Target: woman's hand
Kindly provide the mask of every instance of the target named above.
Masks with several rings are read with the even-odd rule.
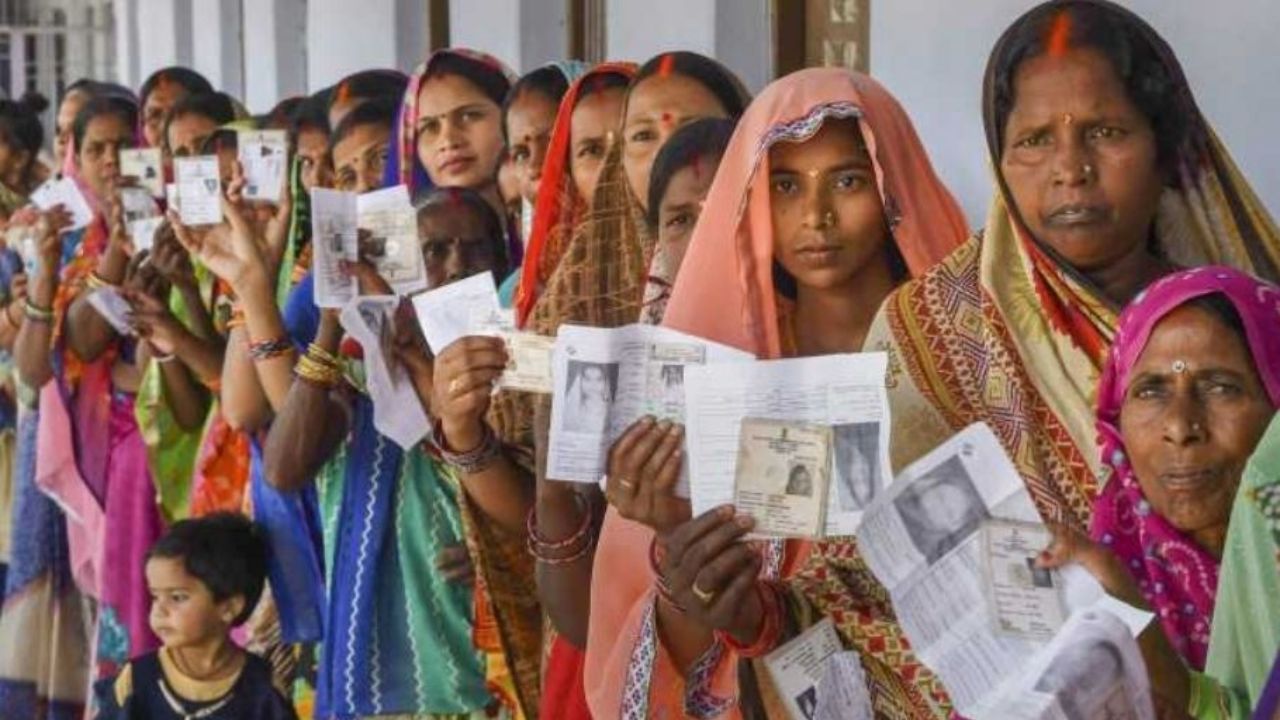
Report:
[[[401,301],[392,317],[393,326],[392,330],[391,345],[392,355],[416,378],[427,378],[431,376],[434,364],[429,351],[429,347],[422,332],[421,326],[418,322],[411,302],[406,298]]]
[[[165,221],[157,231],[152,253],[152,262],[161,276],[174,286],[189,289],[197,286],[194,268],[189,254],[179,242],[171,225]]]
[[[56,276],[61,264],[63,250],[61,236],[62,231],[72,225],[72,215],[63,205],[58,205],[45,212],[41,213],[35,224],[38,239],[39,272],[49,276]]]
[[[709,628],[726,632],[742,645],[751,645],[758,639],[764,618],[764,608],[755,589],[762,565],[761,556],[742,538],[754,525],[753,519],[745,515],[736,515],[733,507],[725,505],[714,509],[659,536],[657,541],[666,552],[661,564],[666,584],[671,594],[690,618]]]
[[[645,417],[633,424],[612,447],[609,454],[606,496],[622,517],[648,526],[658,533],[664,533],[690,520],[692,515],[689,501],[675,496],[674,489],[679,480],[683,459],[683,427],[668,421],[657,422],[653,417]]]
[[[135,250],[133,240],[128,234],[121,192],[122,184],[114,183],[110,188],[108,196],[107,218],[109,232],[107,252],[116,252],[125,258],[133,257]]]
[[[186,329],[162,300],[139,290],[130,289],[121,292],[133,311],[131,317],[137,335],[148,341],[154,350],[161,355],[173,355],[179,339]]]
[[[1080,564],[1103,586],[1107,593],[1132,605],[1145,608],[1146,604],[1131,575],[1116,555],[1074,528],[1064,524],[1049,522],[1054,541],[1037,557],[1037,565],[1042,568],[1057,569],[1070,564]]]
[[[436,358],[434,366],[432,411],[441,421],[445,437],[451,449],[456,452],[466,452],[477,448],[484,439],[484,418],[489,408],[494,384],[504,371],[507,363],[507,353],[502,339],[482,336],[469,336],[455,341]]]

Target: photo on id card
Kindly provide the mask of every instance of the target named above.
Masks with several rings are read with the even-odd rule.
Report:
[[[163,198],[165,194],[165,179],[163,174],[162,157],[160,148],[122,149],[119,154],[120,173],[123,177],[136,179],[139,186],[148,192],[152,198]]]
[[[468,327],[473,333],[503,339],[508,357],[507,366],[499,380],[498,387],[505,390],[513,390],[550,395],[554,390],[551,367],[555,338],[515,330],[513,312],[509,309],[476,307],[471,309]]]
[[[980,552],[985,590],[995,632],[1003,636],[1048,641],[1060,630],[1067,619],[1061,577],[1057,571],[1038,567],[1035,559],[1052,543],[1052,533],[1042,524],[1003,520],[989,520],[983,523],[980,533]]]
[[[832,432],[829,426],[798,422],[748,418],[742,421],[735,477],[734,503],[739,512],[748,514],[756,520],[754,531],[757,535],[783,537],[820,537],[824,529],[829,484]]]
[[[660,420],[684,422],[684,370],[686,365],[705,365],[706,346],[688,343],[652,343],[648,350],[648,361],[646,365],[646,413]]]

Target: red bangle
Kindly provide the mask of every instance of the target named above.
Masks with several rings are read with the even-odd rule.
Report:
[[[777,589],[767,582],[761,581],[756,584],[756,591],[761,603],[763,616],[760,631],[755,641],[749,645],[744,645],[735,640],[730,634],[721,630],[714,631],[716,638],[741,658],[759,658],[772,651],[777,645],[781,632],[781,606]]]
[[[660,567],[660,558],[655,536],[651,541],[649,549],[649,558],[650,568],[655,578],[655,586],[658,597],[679,612],[683,614],[687,610],[675,599]]]
[[[590,500],[574,492],[575,500],[582,512],[582,522],[572,535],[561,541],[548,541],[537,532],[536,504],[527,514],[527,547],[530,554],[539,562],[550,565],[561,565],[575,562],[587,556],[593,550],[595,537],[593,531],[595,527],[593,507]]]

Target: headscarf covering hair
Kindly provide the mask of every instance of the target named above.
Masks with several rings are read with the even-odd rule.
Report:
[[[413,192],[430,187],[431,183],[417,153],[418,96],[423,82],[432,76],[449,74],[461,76],[473,84],[500,108],[515,78],[510,69],[495,57],[482,52],[461,48],[450,48],[435,51],[413,73],[404,92],[399,118],[393,131],[391,153],[387,165],[385,187],[403,183]]]
[[[1194,670],[1205,669],[1220,566],[1219,560],[1160,515],[1152,511],[1130,463],[1120,428],[1120,414],[1133,371],[1158,323],[1175,310],[1198,299],[1223,298],[1230,303],[1243,326],[1245,343],[1272,406],[1280,406],[1280,334],[1275,331],[1280,312],[1280,287],[1225,266],[1208,266],[1175,273],[1153,284],[1127,307],[1121,316],[1115,338],[1098,389],[1097,429],[1106,484],[1095,503],[1089,534],[1117,555],[1137,582],[1140,590],[1154,609],[1171,644]]]
[[[773,271],[774,248],[770,202],[768,150],[779,141],[800,142],[813,136],[828,119],[854,119],[873,164],[886,219],[896,246],[913,276],[922,274],[962,242],[968,231],[957,202],[938,178],[907,114],[889,92],[868,76],[839,69],[802,69],[767,87],[751,105],[730,142],[708,195],[671,297],[663,324],[774,359],[784,354]]]
[[[626,87],[635,75],[636,67],[633,63],[605,63],[596,66],[574,81],[561,99],[542,170],[540,190],[535,207],[530,237],[526,239],[525,255],[515,301],[518,326],[524,327],[541,290],[558,264],[561,255],[568,244],[577,220],[588,204],[587,199],[578,197],[571,178],[571,128],[573,111],[583,98],[609,87]]]
[[[1093,418],[1096,384],[1115,330],[1119,309],[1095,285],[1025,231],[1000,170],[1002,97],[1017,68],[1014,58],[1030,56],[1031,50],[1017,50],[1036,28],[1060,28],[1056,33],[1040,34],[1038,53],[1102,39],[1131,61],[1116,70],[1121,77],[1167,78],[1185,129],[1182,141],[1163,141],[1177,167],[1159,202],[1151,236],[1154,252],[1179,265],[1226,264],[1272,280],[1280,253],[1280,232],[1194,104],[1190,88],[1173,52],[1148,24],[1132,12],[1106,0],[1057,0],[1038,5],[1013,23],[993,48],[984,83],[984,115],[989,155],[998,186],[983,230],[930,274],[901,288],[888,300],[868,340],[896,356],[890,394],[895,410],[892,456],[895,468],[905,467],[970,422],[987,421],[1013,457],[1042,516],[1083,528],[1091,515],[1100,467]],[[1159,71],[1140,58],[1158,58]],[[972,383],[974,377],[992,378],[985,383]],[[997,399],[988,388],[1002,387]],[[957,326],[956,317],[973,319]],[[1111,26],[1105,33],[1089,28]]]
[[[895,99],[872,78],[846,70],[829,68],[798,71],[771,84],[748,106],[725,150],[679,272],[662,324],[771,359],[789,354],[778,306],[785,303],[774,283],[768,152],[777,142],[800,142],[812,137],[828,121],[854,119],[871,160],[893,240],[912,273],[921,273],[961,243],[968,232],[957,202],[937,177],[907,115]],[[622,710],[625,717],[639,717],[629,699],[646,678],[663,693],[653,693],[653,703],[687,707],[692,697],[747,698],[755,689],[740,680],[752,673],[734,673],[737,658],[728,652],[710,673],[683,688],[683,697],[672,697],[668,677],[646,660],[643,648],[656,646],[654,623],[639,609],[652,602],[653,577],[646,572],[627,577],[598,575],[593,581],[586,684],[593,712],[603,717]],[[787,622],[805,626],[822,616],[836,617],[843,640],[862,654],[878,713],[893,717],[923,717],[933,712],[934,698],[896,675],[902,667],[915,679],[924,669],[903,656],[895,629],[874,617],[888,605],[887,599],[840,585],[851,575],[818,573],[803,581],[797,573],[809,552],[821,558],[848,552],[849,543],[830,542],[813,545],[768,543],[765,554],[773,559],[761,576],[775,583],[786,577],[792,593],[811,602],[788,602],[811,611]],[[644,567],[643,554],[652,537],[651,530],[608,512],[598,549],[596,567]],[[856,579],[871,576],[864,567]]]

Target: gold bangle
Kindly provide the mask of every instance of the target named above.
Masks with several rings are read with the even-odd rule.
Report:
[[[312,341],[307,350],[306,355],[318,362],[336,368],[340,367],[341,361],[337,356]]]
[[[96,271],[91,271],[88,276],[86,282],[89,289],[114,288],[119,287],[118,283],[113,283],[106,280]]]
[[[304,355],[299,360],[295,368],[295,375],[301,379],[323,387],[334,387],[341,381],[342,374],[336,367],[327,365],[317,361],[309,355]]]

